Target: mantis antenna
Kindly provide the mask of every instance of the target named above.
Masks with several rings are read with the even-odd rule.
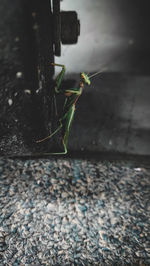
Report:
[[[105,68],[104,68],[99,71],[95,73],[88,77],[90,78],[90,79],[99,74],[104,72],[104,71],[108,69],[106,66]]]
[[[125,55],[123,52],[122,54],[117,56],[113,58],[114,59],[110,61],[112,62],[109,62],[103,65],[103,69],[102,67],[100,71],[99,69],[99,71],[95,73],[88,77],[91,78],[92,78],[97,75],[104,72],[104,71],[109,69],[108,68],[107,66],[111,63],[115,61],[119,61],[117,60],[125,56]]]

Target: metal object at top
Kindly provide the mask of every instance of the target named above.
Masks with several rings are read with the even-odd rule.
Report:
[[[76,12],[74,11],[65,11],[61,12],[60,9],[60,0],[53,0],[53,36],[54,52],[56,56],[60,56],[61,54],[61,43],[64,44],[76,44],[78,40],[78,36],[80,35],[80,21],[78,20],[78,16]]]

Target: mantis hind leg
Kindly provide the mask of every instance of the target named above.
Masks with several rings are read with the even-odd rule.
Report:
[[[72,123],[75,111],[75,106],[73,105],[70,109],[67,114],[67,116],[65,116],[65,121],[66,119],[64,129],[65,131],[62,141],[64,149],[64,152],[60,154],[66,154],[67,152],[68,139],[69,139],[70,128]]]
[[[63,143],[64,149],[65,150],[61,152],[51,153],[47,153],[49,154],[56,155],[60,155],[67,154],[68,150],[67,152],[67,145],[66,147],[65,143]]]
[[[62,127],[62,123],[60,123],[60,126],[50,135],[44,138],[37,141],[36,142],[36,143],[40,143],[48,139],[49,139],[59,131]],[[64,151],[63,152],[51,153],[46,153],[48,154],[59,155],[63,154],[67,154],[67,146],[64,140],[64,138],[62,142],[63,142]]]
[[[60,124],[60,126],[50,135],[40,140],[36,141],[36,143],[40,143],[48,139],[49,139],[54,135],[62,128],[62,124]],[[64,138],[62,142],[63,142],[64,151],[62,152],[47,153],[45,154],[58,155],[67,154],[67,146],[64,140]]]
[[[62,124],[60,124],[60,125],[53,133],[46,137],[37,141],[36,142],[36,143],[40,143],[48,139],[49,139],[54,135],[62,128]]]
[[[64,151],[60,152],[53,153],[49,153],[47,154],[60,155],[67,154],[68,150],[67,152],[67,147],[68,141],[70,130],[71,124],[73,120],[75,110],[75,106],[73,105],[71,109],[70,107],[70,110],[65,114],[60,122],[60,125],[63,131],[62,143],[63,145]],[[55,131],[54,133],[56,133]]]
[[[68,150],[67,151],[67,146],[64,140],[62,141],[63,143],[64,151],[60,152],[55,152],[57,153],[53,152],[55,153],[47,153],[48,156],[48,154],[51,155],[62,155],[67,154]]]

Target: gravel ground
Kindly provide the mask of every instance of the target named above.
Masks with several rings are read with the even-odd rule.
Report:
[[[124,163],[114,162],[115,163],[97,161],[97,162],[82,160],[47,160],[28,160],[24,161],[7,159],[9,160],[0,160],[0,265],[67,265],[150,265],[150,193],[150,172],[148,169],[131,167]]]

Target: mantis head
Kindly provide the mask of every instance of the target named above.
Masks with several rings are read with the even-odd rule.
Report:
[[[91,84],[91,82],[88,76],[88,75],[83,72],[80,74],[81,78],[82,82],[83,82],[89,85]]]

